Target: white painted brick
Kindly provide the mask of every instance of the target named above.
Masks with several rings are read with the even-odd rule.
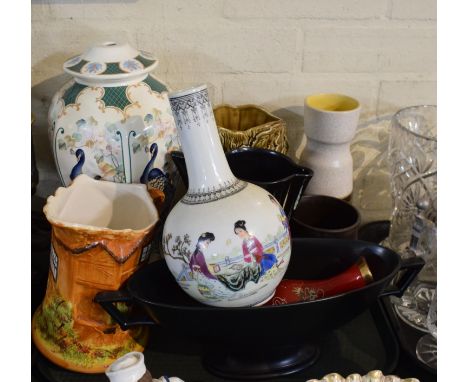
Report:
[[[109,0],[106,2],[98,1],[87,3],[84,7],[84,18],[89,19],[102,19],[104,23],[110,24],[113,27],[118,27],[118,20],[124,19],[127,20],[137,20],[136,26],[144,25],[145,23],[152,24],[157,20],[163,18],[164,10],[164,0],[140,0],[136,1],[120,0]]]
[[[31,60],[33,69],[40,70],[53,70],[57,67],[61,73],[63,62],[72,56],[82,53],[94,44],[107,41],[128,42],[133,46],[158,54],[153,49],[162,45],[163,38],[161,30],[156,31],[152,25],[148,25],[142,26],[135,30],[130,24],[122,22],[117,25],[113,24],[103,25],[99,22],[95,20],[84,23],[78,20],[57,20],[56,22],[50,23],[45,23],[38,21],[32,21],[32,38],[31,42],[33,47]]]
[[[308,95],[319,93],[337,92],[346,94],[356,98],[362,103],[363,114],[375,113],[378,88],[378,81],[372,80],[341,80],[338,78],[321,79],[320,76],[306,75],[262,75],[261,77],[250,75],[244,76],[240,75],[225,81],[223,87],[223,98],[224,102],[236,104],[243,103],[251,103],[264,105],[270,108],[287,108],[292,107],[299,116],[303,116],[303,106],[304,98]]]
[[[300,18],[323,19],[368,19],[384,17],[387,11],[387,0],[308,0],[290,0],[286,1],[282,0],[232,0],[225,2],[224,13],[226,17],[233,18]]]
[[[214,105],[222,103],[223,96],[222,93],[223,78],[220,74],[200,73],[162,73],[160,78],[164,80],[172,90],[177,90],[197,86],[201,84],[206,84],[208,87],[208,91],[211,103]]]
[[[391,114],[404,107],[425,104],[436,104],[437,102],[436,81],[382,81],[379,92],[378,115]]]
[[[334,92],[343,93],[357,98],[362,103],[362,118],[375,114],[378,81],[326,79],[315,78],[311,75],[298,77],[271,75],[265,75],[260,79],[256,79],[249,76],[238,76],[234,79],[225,81],[223,88],[223,102],[235,105],[250,103],[258,104],[285,120],[287,127],[287,135],[290,148],[288,154],[292,157],[298,159],[303,149],[303,109],[304,99],[307,95],[328,92]]]
[[[114,23],[114,28],[116,20],[129,19],[136,20],[147,19],[149,23],[158,18],[163,18],[163,12],[164,0],[140,0],[136,1],[120,0],[109,0],[105,1],[99,0],[84,1],[50,0],[39,0],[32,4],[32,20],[57,19],[100,19],[104,23],[110,24]]]
[[[84,14],[84,8],[83,4],[78,3],[69,1],[58,2],[58,1],[37,0],[32,2],[31,7],[31,15],[32,21],[40,20],[53,19],[65,19],[82,18]]]
[[[223,0],[173,0],[164,2],[164,17],[170,22],[176,22],[182,20],[192,22],[197,19],[204,19],[223,16]]]
[[[32,44],[33,48],[32,61],[33,67],[39,59],[48,58],[53,54],[58,54],[66,58],[83,52],[90,46],[97,42],[113,40],[127,41],[135,43],[134,35],[124,28],[112,29],[89,23],[86,25],[76,20],[62,20],[52,23],[45,23],[38,21],[32,23]]]
[[[402,28],[377,28],[324,28],[309,30],[305,33],[303,68],[304,72],[355,72],[423,73],[434,73],[436,69],[436,33],[435,28],[422,28],[418,29]]]
[[[293,28],[284,28],[267,30],[260,28],[252,28],[212,26],[210,27],[193,29],[181,28],[167,28],[165,41],[167,56],[171,58],[172,63],[169,69],[170,73],[195,72],[223,73],[242,72],[287,72],[293,69],[298,31]]]
[[[404,19],[427,20],[436,20],[437,16],[437,0],[392,0],[391,9],[391,19]]]
[[[302,126],[303,101],[304,95],[320,92],[339,92],[355,96],[363,103],[362,120],[374,115],[391,113],[404,106],[421,103],[435,103],[436,42],[435,15],[435,0],[158,0],[32,0],[31,8],[32,26],[32,109],[41,125],[34,132],[41,179],[38,192],[47,195],[46,190],[52,192],[57,180],[44,125],[50,98],[68,77],[62,73],[62,64],[68,58],[83,51],[94,43],[108,40],[125,41],[138,48],[152,52],[161,60],[155,74],[174,90],[201,83],[208,83],[212,103],[258,103],[287,120],[291,156],[297,156],[304,144]]]

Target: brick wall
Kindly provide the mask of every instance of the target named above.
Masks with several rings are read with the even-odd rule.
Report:
[[[436,102],[436,0],[106,0],[32,0],[32,109],[38,120],[33,132],[42,184],[38,193],[47,194],[58,184],[46,134],[46,112],[52,95],[67,78],[62,72],[62,63],[68,58],[83,51],[93,43],[113,40],[127,41],[138,48],[153,52],[161,61],[155,73],[175,89],[199,83],[209,83],[214,103],[258,103],[279,115],[288,121],[292,157],[296,155],[302,140],[302,108],[304,95],[320,92],[342,92],[358,98],[363,105],[363,119],[391,113],[403,106]]]

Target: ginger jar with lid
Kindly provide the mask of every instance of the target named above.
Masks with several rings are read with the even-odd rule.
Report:
[[[62,184],[67,186],[78,173],[84,173],[94,178],[121,183],[151,183],[163,192],[171,177],[166,153],[179,146],[174,122],[167,95],[168,87],[149,73],[156,68],[158,61],[148,53],[135,49],[129,45],[110,42],[91,47],[88,51],[65,62],[63,67],[65,72],[73,76],[54,96],[49,111],[49,135],[56,165]]]

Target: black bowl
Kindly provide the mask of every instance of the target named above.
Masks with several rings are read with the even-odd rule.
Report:
[[[254,379],[286,374],[306,367],[316,358],[317,352],[310,344],[316,342],[318,338],[349,321],[365,310],[381,296],[401,295],[425,263],[421,258],[401,260],[398,254],[386,248],[364,241],[303,238],[293,239],[292,256],[285,278],[294,279],[315,279],[331,275],[331,269],[322,263],[339,264],[346,255],[353,259],[364,256],[374,276],[374,281],[363,288],[319,300],[285,305],[236,308],[220,308],[203,305],[189,297],[177,284],[163,261],[155,262],[141,269],[130,278],[124,291],[104,292],[97,295],[96,300],[124,328],[140,324],[158,323],[174,333],[193,338],[208,345],[210,350],[206,356],[209,369],[218,375]],[[146,318],[125,318],[112,304],[118,301],[132,302],[145,310]],[[402,273],[394,286],[388,286],[400,269]],[[265,365],[269,365],[269,372],[265,372]]]
[[[295,208],[298,201],[313,175],[313,171],[308,168],[300,166],[295,163],[287,156],[272,150],[248,147],[244,147],[226,153],[226,157],[233,174],[238,178],[257,185],[265,189],[273,195],[283,207],[286,214],[290,219],[292,213]],[[188,176],[184,156],[181,151],[172,151],[171,156],[186,187],[188,187]]]
[[[334,197],[323,195],[312,195],[308,196],[303,196],[299,202],[290,221],[291,233],[293,237],[329,238],[358,239],[358,230],[361,220],[359,211],[351,204],[343,200]]]

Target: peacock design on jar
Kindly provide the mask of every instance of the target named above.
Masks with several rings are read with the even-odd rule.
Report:
[[[84,53],[65,62],[64,71],[73,76],[53,97],[49,112],[49,136],[58,173],[63,185],[70,184],[79,150],[85,154],[79,157],[85,159],[81,166],[81,172],[91,177],[121,183],[139,183],[143,173],[148,164],[158,169],[171,180],[172,170],[167,153],[179,147],[176,129],[168,98],[168,87],[150,73],[156,68],[158,61],[149,54],[135,49],[128,45],[109,42],[94,46]],[[151,147],[156,143],[158,155],[154,156]]]
[[[288,266],[291,250],[289,226],[281,206],[271,194],[259,187],[236,178],[231,172],[222,148],[207,91],[207,86],[198,87],[170,94],[169,97],[188,171],[189,183],[188,191],[174,207],[167,218],[163,232],[163,245],[164,257],[171,272],[183,290],[196,300],[212,306],[229,307],[251,306],[262,304],[272,297]]]

